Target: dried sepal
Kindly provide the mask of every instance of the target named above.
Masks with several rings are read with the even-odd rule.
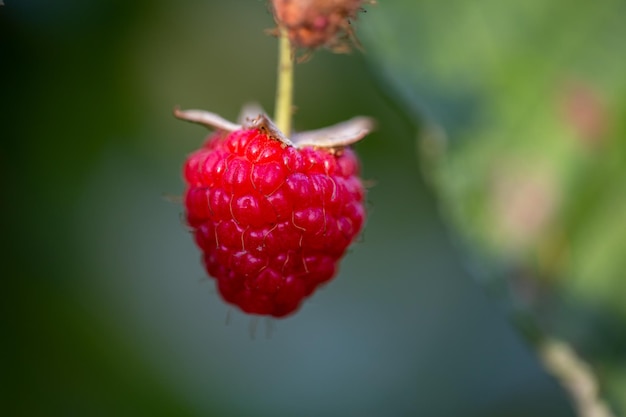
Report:
[[[201,110],[180,110],[179,108],[175,108],[173,112],[176,118],[194,123],[200,124],[208,128],[213,128],[225,131],[233,131],[241,129],[242,126],[231,122],[214,113]]]
[[[315,130],[297,133],[293,135],[292,140],[295,144],[295,146],[300,148],[307,147],[333,148],[344,147],[358,142],[373,130],[375,126],[373,119],[363,116],[359,116],[349,120],[328,127]]]
[[[214,113],[200,110],[186,110],[174,109],[174,115],[179,119],[199,124],[209,128],[230,132],[242,129],[258,129],[270,137],[279,141],[286,146],[301,148],[309,147],[331,149],[338,149],[358,142],[373,130],[375,126],[373,119],[363,116],[359,116],[331,126],[315,130],[294,133],[290,139],[276,126],[269,116],[265,114],[260,106],[252,104],[243,107],[240,117],[241,124],[233,123]]]
[[[246,122],[255,118],[262,114],[267,114],[263,107],[259,103],[255,102],[249,102],[244,104],[240,112],[237,120],[239,124],[244,125]]]

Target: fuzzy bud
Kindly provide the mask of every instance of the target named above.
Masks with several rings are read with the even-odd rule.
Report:
[[[354,34],[354,30],[351,24],[356,18],[359,11],[363,11],[362,4],[366,2],[371,4],[371,1],[355,0],[272,0],[274,17],[278,25],[286,28],[291,43],[295,46],[312,50],[321,47],[326,47],[335,52],[349,52],[351,42],[360,46]]]

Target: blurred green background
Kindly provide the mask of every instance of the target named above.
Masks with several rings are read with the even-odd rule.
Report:
[[[249,336],[250,317],[228,308],[219,298],[201,266],[199,253],[181,219],[181,167],[186,155],[201,144],[205,130],[173,119],[172,107],[204,108],[234,120],[244,102],[257,101],[271,111],[275,84],[276,40],[262,33],[274,24],[264,1],[7,1],[0,8],[1,147],[0,162],[2,249],[2,359],[0,371],[2,412],[12,416],[528,416],[575,416],[569,396],[539,362],[527,332],[556,334],[580,347],[600,369],[613,405],[624,404],[624,292],[622,244],[624,240],[624,99],[623,2],[602,1],[593,6],[580,2],[480,2],[381,1],[359,17],[358,29],[366,54],[334,55],[322,51],[296,69],[296,129],[319,128],[361,114],[376,117],[380,128],[356,147],[363,160],[365,178],[375,183],[369,193],[369,217],[365,233],[342,263],[340,275],[288,319],[258,325],[256,339]],[[543,106],[542,91],[568,91],[570,84],[598,98],[611,117],[603,131],[583,134],[600,138],[592,153],[544,138],[565,136]],[[566,207],[532,230],[558,230],[538,237],[499,222],[488,190],[503,190],[505,203],[517,198],[506,193],[528,178],[543,184],[545,171],[561,196],[548,207]],[[554,251],[542,258],[540,248],[563,248],[557,242],[585,242],[588,246],[566,245],[577,254],[554,264]],[[588,284],[587,274],[604,277],[604,287],[555,285],[570,277]],[[568,241],[572,223],[596,217],[599,223],[586,223],[584,238]],[[495,161],[518,170],[494,186]],[[562,74],[554,69],[581,63],[588,71]],[[541,171],[526,163],[546,154]],[[585,255],[594,250],[599,253],[588,268]],[[554,170],[552,161],[560,161],[570,169]],[[564,59],[553,58],[562,47],[569,51]],[[566,195],[581,203],[563,204]]]

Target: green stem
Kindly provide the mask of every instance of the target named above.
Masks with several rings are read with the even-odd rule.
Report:
[[[289,137],[291,133],[291,127],[293,94],[294,63],[291,45],[285,28],[279,27],[280,32],[279,43],[279,51],[278,74],[275,110],[275,124],[281,130],[285,136]]]

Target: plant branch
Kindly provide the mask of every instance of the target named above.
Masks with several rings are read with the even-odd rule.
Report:
[[[561,341],[548,339],[541,344],[540,349],[540,356],[546,368],[559,380],[562,385],[569,393],[573,400],[580,417],[616,417],[608,405],[600,396],[597,377],[595,376],[591,367],[580,358],[576,354],[570,346]]]
[[[280,35],[279,36],[279,56],[277,80],[276,101],[274,119],[277,126],[288,138],[291,134],[291,126],[293,99],[294,58],[293,60],[292,49],[285,27],[279,26]]]

